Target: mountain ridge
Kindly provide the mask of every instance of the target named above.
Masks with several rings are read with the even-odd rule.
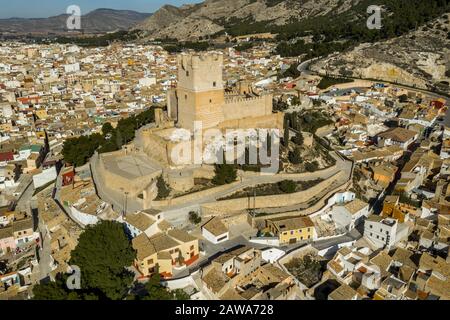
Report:
[[[345,12],[363,0],[302,0],[298,1],[290,0],[206,0],[201,3],[177,7],[170,5],[163,6],[150,17],[138,24],[135,28],[146,31],[150,37],[168,37],[182,40],[197,39],[201,37],[207,37],[225,31],[227,25],[236,20],[249,20],[256,23],[265,23],[279,25],[287,24],[291,20],[309,18],[326,15],[334,10],[338,13]]]
[[[98,8],[81,16],[81,23],[83,31],[88,33],[103,32],[110,32],[120,30],[127,30],[143,20],[151,16],[151,13],[142,13],[131,10],[120,10],[105,8]],[[0,19],[0,33],[62,33],[66,32],[66,24],[67,18],[71,15],[65,14],[61,14],[45,18],[12,18]]]

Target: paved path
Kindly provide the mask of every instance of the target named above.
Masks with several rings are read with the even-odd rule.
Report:
[[[224,190],[223,189],[214,193],[175,205],[158,208],[164,211],[172,211],[195,206],[206,203],[213,202],[220,198],[234,193],[245,188],[260,184],[275,183],[286,179],[286,176],[272,175],[258,175],[254,176],[244,176],[241,183],[230,186]],[[92,175],[96,184],[97,191],[99,195],[103,200],[112,204],[115,210],[121,212],[124,206],[124,196],[113,191],[102,185],[102,182],[97,172],[96,165],[97,158],[95,155],[91,160],[91,169]],[[314,180],[318,178],[325,180],[334,176],[337,172],[351,168],[351,162],[343,160],[335,154],[331,153],[336,160],[336,169],[331,171],[329,170],[321,170],[305,175],[300,178],[291,180],[300,181],[305,181]],[[142,207],[136,199],[128,198],[127,201],[127,211],[130,212],[142,210]]]

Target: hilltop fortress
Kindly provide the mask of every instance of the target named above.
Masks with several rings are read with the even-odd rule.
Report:
[[[183,192],[191,190],[194,186],[194,178],[211,179],[214,174],[212,166],[189,162],[182,164],[174,162],[175,148],[187,150],[193,155],[194,145],[191,139],[194,134],[195,124],[201,122],[202,130],[217,129],[223,135],[226,130],[247,129],[283,129],[283,113],[273,113],[272,94],[257,95],[248,81],[239,81],[235,87],[225,89],[223,81],[223,55],[215,53],[203,53],[201,54],[182,54],[178,56],[178,85],[167,93],[167,113],[160,109],[155,109],[155,123],[138,131],[134,141],[119,151],[99,155],[94,161],[98,179],[104,187],[110,198],[120,198],[125,189],[128,199],[136,199],[139,208],[145,209],[152,207],[152,202],[157,196],[156,182],[161,175],[174,191]],[[202,143],[202,154],[210,145],[211,141],[205,139]]]
[[[201,121],[204,129],[212,128],[227,129],[268,128],[283,128],[283,115],[279,113],[273,113],[272,94],[258,95],[254,93],[251,84],[245,81],[240,81],[235,90],[226,92],[223,83],[223,55],[214,53],[192,55],[183,54],[178,57],[178,87],[168,93],[168,113],[171,118],[176,120],[178,126],[192,131],[194,121]]]

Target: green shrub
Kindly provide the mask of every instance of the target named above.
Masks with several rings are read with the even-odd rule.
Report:
[[[297,186],[295,182],[291,180],[284,180],[279,183],[279,189],[285,193],[294,193],[296,190],[296,186]]]

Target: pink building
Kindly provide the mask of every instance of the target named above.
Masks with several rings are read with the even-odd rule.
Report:
[[[12,225],[4,228],[0,228],[0,256],[1,256],[7,253],[12,252],[16,249],[15,239],[14,238]]]

